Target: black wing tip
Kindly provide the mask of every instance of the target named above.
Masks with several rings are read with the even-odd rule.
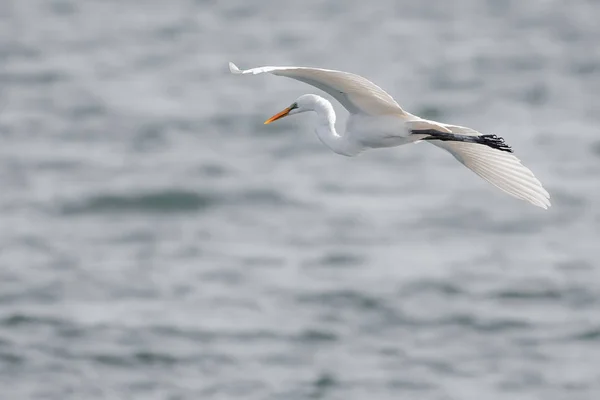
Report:
[[[481,139],[480,143],[492,148],[502,151],[513,153],[513,149],[508,145],[506,143],[504,139],[494,134],[488,134],[477,137]]]

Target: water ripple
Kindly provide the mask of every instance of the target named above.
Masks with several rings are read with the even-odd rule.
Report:
[[[0,325],[7,327],[18,327],[34,325],[40,325],[61,326],[65,325],[67,322],[63,320],[55,318],[43,316],[36,316],[27,314],[19,313],[14,313],[0,319]]]
[[[166,213],[199,211],[218,204],[218,198],[209,194],[203,194],[190,191],[178,190],[165,190],[165,191],[145,193],[141,194],[103,195],[94,196],[80,203],[67,203],[60,208],[64,215],[130,212],[145,212]]]
[[[385,307],[381,299],[353,290],[336,290],[338,291],[312,293],[308,294],[302,294],[298,296],[298,301],[302,303],[309,303],[325,304],[338,309],[347,308],[365,310],[375,310],[385,308]]]
[[[580,332],[569,337],[568,336],[568,341],[574,340],[579,341],[592,341],[596,342],[596,341],[600,342],[600,327],[595,327]]]
[[[231,192],[199,192],[181,189],[168,189],[138,193],[108,194],[99,194],[80,201],[68,201],[59,206],[60,213],[67,216],[84,214],[119,213],[183,213],[204,211],[212,208],[229,205],[258,206],[282,206],[307,207],[308,205],[289,198],[277,191],[269,189],[250,188]]]

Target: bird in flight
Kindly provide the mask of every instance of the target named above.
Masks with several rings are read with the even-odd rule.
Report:
[[[266,120],[267,124],[290,115],[311,111],[317,114],[316,134],[322,143],[336,153],[346,156],[355,156],[368,149],[400,146],[405,144],[426,141],[449,152],[460,162],[485,180],[508,194],[542,208],[547,209],[550,205],[549,194],[531,171],[522,164],[502,138],[493,134],[482,134],[468,127],[447,124],[421,118],[406,111],[386,92],[364,77],[351,73],[320,68],[267,66],[241,70],[234,64],[229,62],[230,73],[242,75],[267,73],[292,78],[313,86],[329,94],[343,105],[350,113],[344,133],[338,133],[335,127],[336,115],[332,105],[326,98],[312,94],[302,95],[288,107]]]

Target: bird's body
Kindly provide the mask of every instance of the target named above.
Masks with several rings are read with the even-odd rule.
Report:
[[[460,162],[487,181],[509,194],[543,208],[550,206],[548,193],[530,170],[522,165],[519,159],[512,154],[512,150],[501,137],[494,135],[485,135],[466,127],[441,123],[420,118],[403,110],[390,95],[374,84],[361,76],[341,71],[304,67],[261,67],[242,71],[230,62],[230,71],[235,74],[253,74],[268,73],[289,77],[314,86],[329,94],[342,104],[350,113],[344,134],[337,133],[335,125],[336,115],[331,103],[324,98],[313,94],[302,95],[291,105],[265,122],[266,124],[289,115],[310,111],[317,113],[315,132],[322,143],[336,153],[347,156],[355,156],[368,149],[391,147],[422,141],[427,141],[449,152]]]
[[[345,134],[348,135],[349,139],[358,143],[362,151],[371,148],[377,148],[394,147],[416,141],[417,139],[411,136],[410,132],[408,131],[405,117],[400,115],[387,115],[376,117],[360,114],[354,114],[349,117],[347,121]],[[364,133],[369,132],[369,134]]]

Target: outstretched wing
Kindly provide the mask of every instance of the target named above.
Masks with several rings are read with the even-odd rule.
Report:
[[[379,115],[404,114],[403,110],[389,94],[370,81],[358,75],[340,71],[306,67],[286,67],[266,66],[244,70],[240,70],[236,65],[230,62],[229,67],[232,74],[255,74],[266,73],[293,78],[318,88],[329,94],[342,104],[352,114],[362,113],[375,116]]]
[[[481,144],[449,141],[433,141],[429,142],[441,148],[452,154],[455,158],[482,178],[503,191],[515,197],[529,202],[537,206],[545,209],[550,206],[549,195],[540,182],[528,168],[522,165],[520,160],[511,153],[495,149]],[[481,136],[480,133],[470,128],[452,125],[441,124],[453,133],[464,135]]]

